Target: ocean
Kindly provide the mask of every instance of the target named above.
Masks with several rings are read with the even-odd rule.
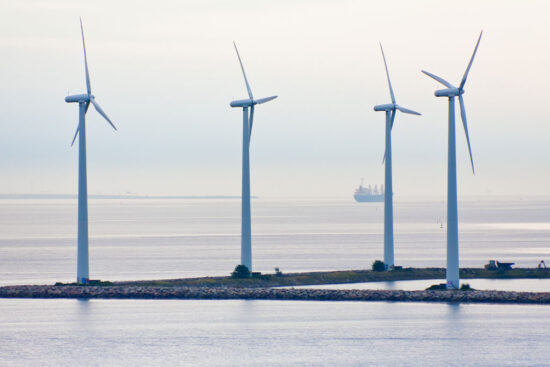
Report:
[[[228,275],[240,261],[240,199],[94,199],[89,202],[90,274],[91,279],[115,280],[177,278],[212,275]],[[253,267],[255,271],[272,272],[276,266],[283,272],[359,269],[369,269],[374,260],[383,258],[383,203],[357,203],[352,200],[252,199]],[[73,199],[0,200],[0,284],[36,284],[75,281],[76,259],[77,202]],[[491,259],[514,263],[522,267],[534,267],[544,258],[550,265],[550,199],[534,200],[511,199],[487,202],[472,200],[459,202],[460,265],[466,267],[481,267]],[[397,265],[419,267],[445,267],[446,239],[446,207],[444,202],[430,201],[395,201],[395,260]]]
[[[548,306],[360,302],[249,301],[241,300],[222,301],[194,300],[67,300],[3,299],[0,303],[0,366],[52,366],[58,367],[89,366],[368,366],[550,366],[549,346],[550,314]]]
[[[408,366],[550,366],[550,307],[526,305],[360,302],[324,302],[236,300],[220,301],[192,300],[68,300],[0,299],[0,366]],[[111,280],[154,279],[229,274],[240,259],[240,200],[229,199],[90,199],[90,274],[93,279]],[[284,272],[370,268],[373,261],[382,258],[383,212],[382,203],[361,203],[337,199],[253,199],[253,270],[271,273],[276,266]],[[76,199],[0,199],[0,284],[40,284],[75,280],[76,255]],[[543,259],[550,264],[550,200],[514,199],[487,201],[471,200],[459,201],[460,266],[482,267],[490,258],[533,268]],[[406,267],[445,266],[445,202],[412,200],[395,202],[395,263]],[[474,287],[547,290],[549,282],[525,280],[491,283],[487,280],[468,280]],[[385,282],[373,287],[421,289],[425,283]]]

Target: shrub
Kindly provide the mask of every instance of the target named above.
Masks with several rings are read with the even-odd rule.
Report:
[[[426,290],[431,291],[437,290],[438,291],[443,291],[447,290],[447,287],[445,283],[440,283],[442,284],[436,284],[429,286],[431,287],[426,288]]]
[[[275,270],[275,275],[278,276],[282,276],[283,274],[277,266],[274,270]]]
[[[250,271],[247,266],[240,264],[241,265],[237,265],[231,275],[232,278],[246,278],[250,277],[251,274]]]
[[[380,260],[377,260],[373,262],[372,266],[372,270],[377,272],[381,272],[386,270],[386,268],[384,262]]]
[[[462,291],[466,291],[475,290],[467,283],[463,283],[462,285],[461,283],[460,290]]]

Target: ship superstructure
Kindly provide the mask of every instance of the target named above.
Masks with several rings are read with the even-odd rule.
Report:
[[[361,184],[355,191],[354,195],[354,199],[358,202],[384,202],[384,186],[380,184],[380,188],[375,184],[374,188],[369,184],[368,186],[364,185],[363,180],[361,180]]]

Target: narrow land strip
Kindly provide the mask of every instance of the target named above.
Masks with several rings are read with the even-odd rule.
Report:
[[[38,285],[34,286],[8,286],[0,288],[0,298],[39,298],[44,299],[61,298],[84,299],[199,299],[224,300],[235,299],[258,300],[296,300],[319,301],[381,301],[404,302],[440,302],[463,303],[495,303],[518,304],[550,304],[550,292],[541,293],[533,292],[475,291],[409,291],[387,290],[342,290],[279,288],[240,288],[218,287],[191,287],[175,286],[171,287],[149,286],[63,286]]]
[[[408,268],[386,272],[377,272],[366,270],[339,271],[257,275],[245,278],[213,277],[121,282],[102,282],[91,285],[59,284],[53,285],[25,285],[0,287],[0,298],[68,298],[91,299],[95,298],[108,299],[238,299],[283,300],[346,301],[387,301],[410,302],[465,302],[488,303],[543,304],[550,304],[550,292],[469,291],[413,291],[391,290],[341,290],[278,288],[272,287],[351,283],[384,281],[438,279],[445,278],[445,268]],[[475,268],[465,268],[459,273],[462,279],[482,278],[489,279],[507,279],[550,278],[550,272],[542,269],[514,269],[501,272]]]
[[[276,274],[266,274],[240,279],[236,279],[228,276],[224,277],[210,277],[136,281],[113,282],[112,285],[129,286],[181,286],[218,287],[222,286],[229,287],[263,288],[270,287],[334,284],[388,281],[439,279],[445,279],[445,268],[406,268],[399,270],[378,272],[369,270],[332,271]],[[491,279],[503,279],[550,278],[550,272],[545,269],[527,268],[520,268],[503,271],[492,271],[480,268],[464,268],[460,270],[460,279],[472,279],[476,278]]]

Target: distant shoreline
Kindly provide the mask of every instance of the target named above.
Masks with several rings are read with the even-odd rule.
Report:
[[[222,195],[202,196],[199,195],[195,196],[151,196],[129,195],[96,195],[92,194],[88,195],[88,199],[241,199],[241,196],[230,196]],[[0,194],[0,199],[73,199],[77,199],[79,195],[73,194]],[[255,199],[259,198],[256,196],[251,196],[251,198]]]
[[[91,194],[87,196],[91,199],[240,199],[241,195],[149,195],[127,194]],[[490,202],[513,201],[530,201],[534,200],[541,201],[550,201],[550,195],[501,195],[489,196],[468,195],[461,197],[464,202]],[[300,200],[310,200],[317,201],[330,200],[349,201],[359,205],[367,205],[370,203],[356,203],[351,194],[347,196],[262,196],[263,199]],[[77,199],[77,194],[0,194],[0,199]],[[397,196],[401,202],[445,202],[444,198],[437,196],[405,196]],[[252,195],[250,198],[257,199],[260,197]]]

